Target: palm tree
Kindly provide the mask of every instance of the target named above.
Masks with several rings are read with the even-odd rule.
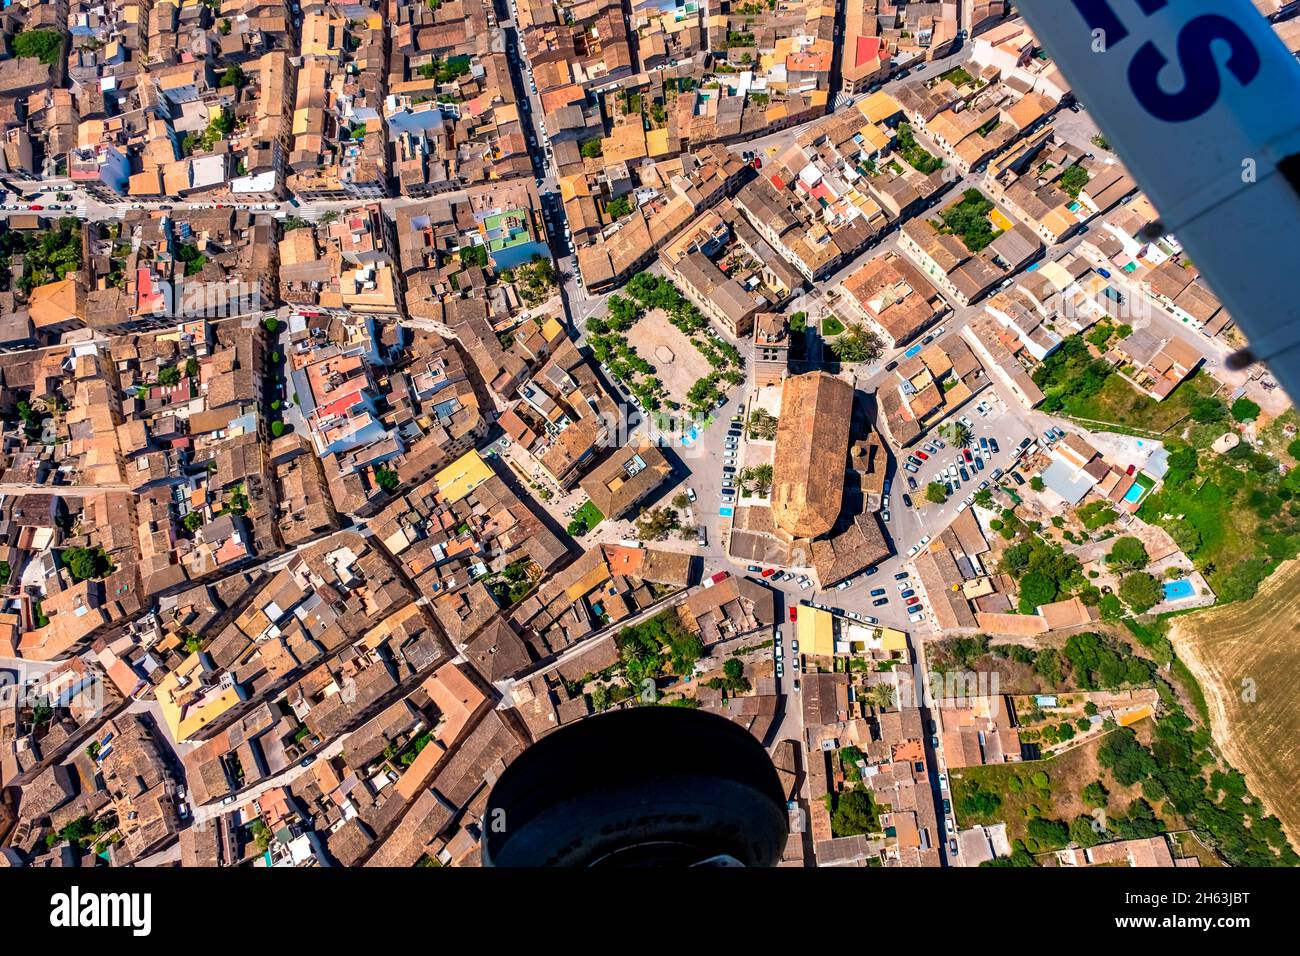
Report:
[[[842,363],[857,363],[873,361],[880,356],[883,347],[880,339],[860,323],[849,323],[845,330],[831,346],[831,350]]]
[[[974,439],[971,429],[961,422],[955,422],[941,429],[944,437],[957,448],[966,448],[973,444]]]

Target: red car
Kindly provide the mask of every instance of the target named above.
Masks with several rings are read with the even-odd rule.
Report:
[[[923,461],[928,460],[929,456],[925,451],[918,450],[914,452],[916,457]]]
[[[789,621],[792,623],[796,622],[797,616],[797,606],[793,606],[789,608]]]
[[[963,452],[964,459],[967,463],[971,463],[973,459],[972,453],[970,449],[964,449]]]
[[[37,204],[33,204],[28,207],[30,211],[39,211],[45,208],[41,205]]]
[[[1126,474],[1131,477],[1135,472],[1135,465],[1131,464],[1127,467]]]
[[[770,577],[776,573],[776,569],[772,568],[768,568],[761,572],[761,576],[765,578]]]
[[[761,170],[762,166],[762,161],[760,157],[756,157],[753,161],[753,168],[756,170]]]
[[[920,597],[914,596],[906,600],[908,601],[906,603],[909,607],[920,603]]]

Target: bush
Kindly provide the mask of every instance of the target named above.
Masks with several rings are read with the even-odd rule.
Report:
[[[1030,839],[1036,841],[1041,849],[1047,850],[1063,848],[1067,845],[1070,839],[1069,828],[1062,821],[1038,818],[1030,820],[1027,825],[1027,833]]]
[[[286,427],[283,421],[278,419],[271,422],[270,429],[273,436],[277,438],[282,436],[285,432]]]

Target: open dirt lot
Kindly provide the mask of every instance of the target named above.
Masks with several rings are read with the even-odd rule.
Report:
[[[667,313],[660,309],[651,309],[637,323],[629,339],[637,348],[637,353],[655,366],[655,374],[661,381],[669,396],[685,405],[687,393],[696,382],[710,373],[712,368],[686,336],[669,322]],[[671,362],[664,362],[657,353],[660,346],[666,346],[674,356]]]
[[[1294,787],[1300,752],[1300,643],[1300,561],[1286,562],[1266,581],[1254,599],[1175,619],[1168,635],[1177,652],[1199,681],[1209,706],[1213,736],[1228,761],[1247,776],[1249,787],[1279,819],[1293,845],[1300,845],[1300,797]],[[1253,681],[1253,701],[1246,692],[1245,681]]]

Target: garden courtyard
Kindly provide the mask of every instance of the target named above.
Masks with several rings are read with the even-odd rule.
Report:
[[[655,368],[655,373],[668,397],[685,407],[688,403],[688,393],[693,385],[712,371],[710,364],[683,332],[671,324],[666,309],[655,308],[647,311],[636,325],[635,343],[638,350]]]

